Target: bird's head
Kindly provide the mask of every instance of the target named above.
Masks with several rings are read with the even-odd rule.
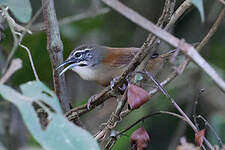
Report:
[[[76,48],[72,51],[67,59],[59,66],[56,68],[58,69],[66,65],[69,65],[61,71],[60,75],[61,75],[67,71],[67,70],[71,69],[75,70],[76,67],[82,68],[93,67],[99,63],[99,60],[100,62],[102,58],[99,56],[102,56],[102,52],[104,51],[100,50],[104,48],[103,47],[95,45],[83,45]]]

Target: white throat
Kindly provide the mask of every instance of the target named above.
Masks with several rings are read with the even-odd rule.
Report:
[[[108,84],[107,82],[112,80],[114,77],[119,75],[123,70],[122,68],[120,69],[116,68],[112,69],[110,66],[109,68],[102,65],[98,65],[94,67],[90,67],[86,66],[84,67],[76,66],[71,69],[78,74],[79,74],[79,76],[85,80],[91,80],[96,81],[102,84]],[[117,71],[114,70],[116,69]]]
[[[79,75],[79,76],[85,80],[95,80],[97,76],[98,72],[97,73],[96,69],[88,67],[89,66],[82,67],[78,66],[76,66],[71,69]]]

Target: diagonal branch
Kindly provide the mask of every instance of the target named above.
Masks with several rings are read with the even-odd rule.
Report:
[[[158,81],[154,79],[154,78],[150,72],[146,72],[148,77],[152,80],[161,92],[164,95],[170,100],[172,104],[178,111],[186,120],[186,121],[194,131],[196,134],[198,131],[198,129],[197,128],[190,119],[185,113],[179,106],[172,97],[168,94],[167,90],[164,89]],[[214,148],[209,141],[205,138],[204,137],[204,141],[210,150],[214,150]],[[202,147],[204,147],[203,144]]]
[[[96,96],[90,98],[92,102],[91,101],[90,109],[87,109],[87,104],[82,105],[72,109],[68,112],[67,111],[66,115],[70,121],[71,120],[72,120],[78,116],[83,114],[94,109],[97,105],[101,104],[109,98],[110,96],[109,92],[111,88],[108,86],[100,93]],[[191,4],[190,0],[186,0],[181,4],[172,16],[169,22],[166,27],[168,29],[174,24],[185,11],[183,10],[187,10],[191,5]],[[149,45],[153,45],[152,44],[154,40],[151,40],[152,34],[150,33],[146,41],[150,41],[149,44]],[[176,71],[171,78],[171,79],[168,80],[172,80],[173,77],[174,79],[176,75]],[[157,89],[152,93],[156,93],[158,91]],[[143,65],[143,61],[145,61],[144,59],[142,62]],[[141,53],[143,53],[142,50]],[[133,64],[135,63],[133,62],[132,62]],[[162,15],[164,16],[163,13]],[[138,59],[141,60],[143,59]],[[164,18],[163,16],[162,18]],[[167,81],[166,83],[168,83]]]
[[[165,41],[169,44],[175,47],[177,47],[186,55],[192,59],[201,69],[207,73],[221,90],[225,93],[225,83],[223,80],[211,66],[201,57],[195,48],[191,45],[185,42],[184,42],[171,34],[165,31],[158,27],[148,20],[131,9],[127,7],[121,3],[117,0],[102,0],[103,2],[111,7],[126,17],[130,20],[148,31],[152,33],[161,39]]]

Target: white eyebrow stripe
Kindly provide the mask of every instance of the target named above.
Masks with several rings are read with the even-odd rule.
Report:
[[[86,51],[84,52],[92,50],[89,48],[87,48],[83,50]]]
[[[92,49],[89,48],[87,48],[83,50],[78,50],[73,53],[73,55],[74,55],[79,52],[84,52],[85,54],[86,51],[90,51]]]

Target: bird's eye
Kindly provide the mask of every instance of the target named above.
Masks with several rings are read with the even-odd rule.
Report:
[[[153,53],[151,57],[153,59],[157,58],[159,55],[158,53]]]
[[[91,53],[87,53],[88,58],[89,57],[92,57],[92,54]]]
[[[76,53],[75,56],[76,57],[78,58],[81,57],[81,53]]]

